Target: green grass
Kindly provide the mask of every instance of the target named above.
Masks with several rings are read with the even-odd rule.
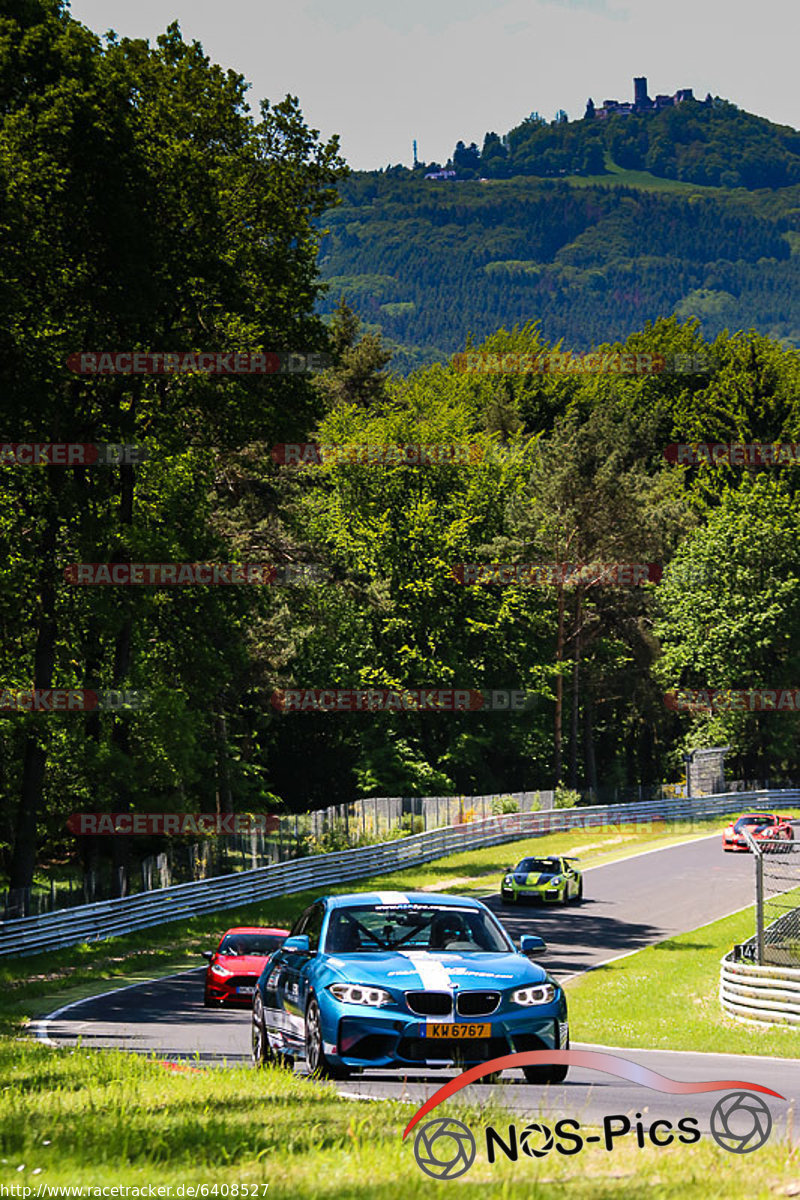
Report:
[[[229,1069],[169,1071],[156,1062],[120,1052],[59,1052],[7,1040],[0,1045],[0,1185],[46,1186],[161,1185],[205,1185],[268,1183],[269,1200],[417,1200],[458,1185],[436,1183],[423,1174],[413,1158],[413,1133],[404,1144],[401,1133],[417,1106],[398,1102],[368,1103],[339,1098],[332,1087],[276,1070]],[[520,1161],[487,1164],[481,1133],[488,1123],[501,1131],[512,1119],[521,1128],[537,1115],[503,1113],[493,1087],[485,1086],[486,1104],[469,1108],[451,1101],[439,1112],[463,1120],[478,1135],[478,1157],[453,1194],[509,1200],[517,1196],[580,1200],[610,1196],[742,1200],[774,1195],[774,1189],[800,1176],[799,1152],[774,1140],[747,1161],[746,1168],[706,1137],[693,1146],[642,1149],[620,1140],[610,1153],[593,1145],[571,1159],[554,1153],[538,1161],[520,1154]]]
[[[610,165],[608,175],[580,176],[575,175],[561,177],[562,181],[576,187],[603,186],[607,187],[622,186],[655,192],[693,194],[711,194],[730,190],[715,186],[696,184],[654,176],[648,172],[620,168]]]
[[[647,171],[628,169],[618,166],[612,159],[610,154],[607,150],[603,155],[606,174],[593,176],[581,176],[573,175],[563,177],[564,182],[580,187],[593,186],[624,186],[650,191],[670,193],[698,193],[709,194],[731,190],[716,186],[694,184],[683,181],[659,177]]]
[[[625,1047],[690,1050],[699,1052],[752,1054],[762,1052],[778,1057],[800,1058],[800,1029],[779,1025],[771,1026],[766,1046],[754,1026],[744,1025],[724,1013],[718,998],[720,959],[734,944],[750,938],[754,931],[754,910],[750,908],[667,940],[574,978],[566,984],[570,1009],[570,1022],[578,1041]]]
[[[642,190],[668,193],[701,194],[730,193],[732,189],[713,185],[703,185],[657,176],[647,171],[628,169],[619,166],[611,160],[610,155],[607,151],[605,157],[606,172],[598,175],[568,175],[551,177],[518,175],[506,180],[493,179],[487,182],[495,187],[505,187],[510,189],[520,185],[527,186],[556,181],[578,187],[606,187],[625,186]]]

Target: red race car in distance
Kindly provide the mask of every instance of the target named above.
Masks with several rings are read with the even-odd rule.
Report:
[[[743,833],[745,828],[755,841],[774,840],[786,843],[793,841],[794,835],[790,818],[774,813],[748,813],[742,815],[733,823],[727,826],[723,832],[722,843],[723,851],[748,851],[749,847]],[[785,846],[769,845],[764,848],[772,851],[783,849]],[[785,849],[790,849],[786,844]]]
[[[225,1003],[250,1005],[257,980],[272,953],[281,946],[289,931],[284,929],[253,927],[238,927],[228,930],[222,937],[215,951],[206,951],[203,956],[208,959],[205,981],[204,1003],[207,1008]]]

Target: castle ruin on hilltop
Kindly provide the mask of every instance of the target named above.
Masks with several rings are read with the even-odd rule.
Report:
[[[596,109],[590,97],[587,105],[586,116],[604,119],[614,115],[636,114],[657,112],[670,107],[674,107],[686,100],[693,99],[693,90],[689,88],[680,89],[672,95],[658,95],[652,100],[647,93],[647,77],[634,77],[634,99],[632,103],[613,100],[605,100],[600,108]]]

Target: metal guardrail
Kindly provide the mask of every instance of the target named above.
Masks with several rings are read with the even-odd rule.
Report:
[[[730,951],[721,961],[719,1000],[724,1010],[739,1020],[763,1023],[787,1023],[800,1026],[800,969],[778,966],[761,965],[734,960],[734,951]]]
[[[715,796],[510,814],[443,828],[376,845],[298,859],[258,869],[58,911],[31,918],[16,919],[0,923],[0,956],[22,956],[97,940],[266,899],[335,885],[422,864],[443,855],[543,834],[635,821],[700,819],[742,809],[745,796],[748,807],[766,805],[775,809],[800,805],[800,789],[746,793],[728,793]]]

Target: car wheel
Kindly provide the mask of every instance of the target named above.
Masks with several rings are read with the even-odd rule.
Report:
[[[575,897],[575,903],[581,903],[583,899],[583,882],[582,877],[578,883],[578,888]]]
[[[516,901],[516,897],[512,894],[507,896],[502,894],[501,898],[504,904],[513,905]]]
[[[252,1056],[254,1067],[259,1068],[271,1061],[272,1056],[269,1045],[264,1024],[263,1007],[260,997],[256,997],[253,1008],[252,1029]]]
[[[220,1002],[211,998],[207,994],[204,997],[204,1007],[209,1008],[214,1008],[219,1006]]]
[[[569,1067],[565,1064],[550,1064],[542,1066],[529,1066],[523,1067],[523,1072],[528,1083],[544,1085],[549,1084],[557,1084],[562,1082],[567,1078]],[[567,1043],[564,1049],[569,1049],[569,1038]]]
[[[348,1079],[351,1073],[348,1068],[332,1063],[326,1056],[323,1049],[323,1040],[320,1009],[316,1000],[313,996],[309,1001],[306,1011],[305,1026],[305,1037],[306,1059],[310,1075],[318,1078],[341,1079]]]

